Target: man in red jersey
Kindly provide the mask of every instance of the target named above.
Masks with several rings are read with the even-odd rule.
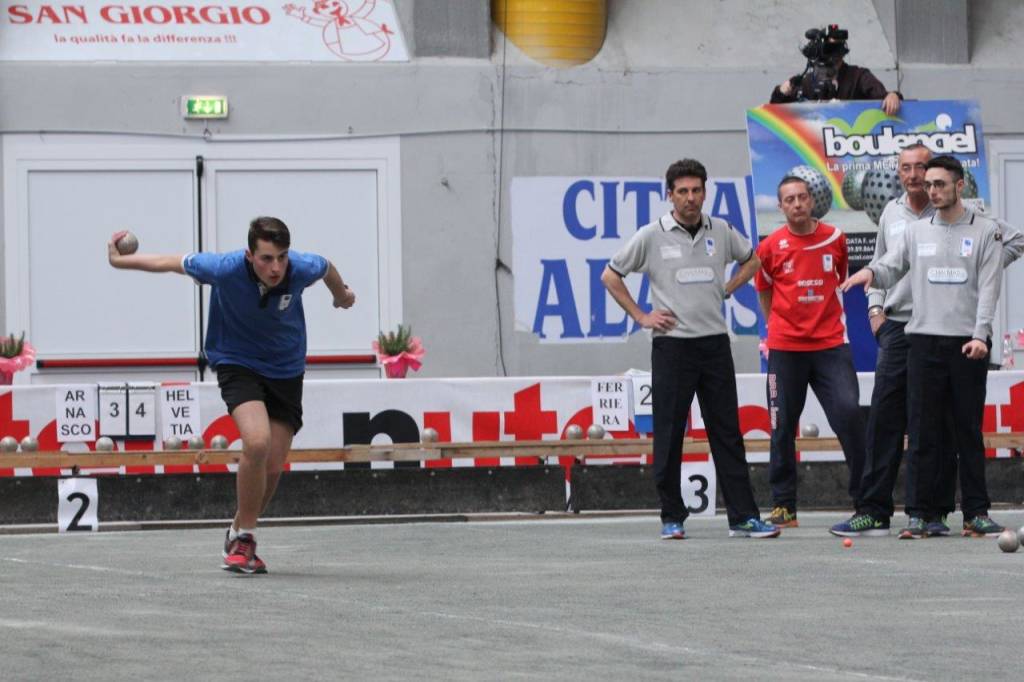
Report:
[[[850,474],[848,489],[855,502],[864,465],[865,431],[859,405],[859,387],[846,334],[843,305],[839,285],[846,279],[848,257],[845,236],[838,228],[818,221],[812,215],[813,201],[806,181],[794,176],[785,176],[778,185],[778,200],[788,222],[759,243],[757,254],[763,264],[754,281],[768,329],[767,343],[768,353],[767,395],[771,421],[770,481],[774,508],[768,522],[785,527],[797,527],[797,478],[795,444],[797,425],[804,407],[808,385],[813,390],[841,444]]]

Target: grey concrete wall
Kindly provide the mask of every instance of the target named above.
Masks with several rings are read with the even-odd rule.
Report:
[[[773,85],[803,68],[799,48],[805,28],[837,22],[851,31],[851,62],[870,67],[886,84],[914,98],[963,97],[981,101],[986,135],[1024,136],[1019,94],[1024,84],[1024,24],[1021,6],[1010,1],[979,0],[969,3],[972,61],[964,65],[900,63],[885,32],[895,10],[883,0],[779,1],[610,0],[607,43],[590,64],[556,71],[533,62],[491,29],[485,39],[494,46],[488,58],[465,57],[482,35],[452,47],[460,57],[416,57],[408,64],[350,64],[0,63],[0,131],[127,132],[143,135],[201,135],[204,124],[181,121],[176,100],[183,92],[218,91],[231,96],[232,118],[210,127],[214,135],[309,136],[399,136],[402,141],[403,278],[405,317],[425,338],[429,354],[422,376],[488,376],[498,374],[595,374],[648,365],[649,346],[643,337],[621,344],[562,347],[539,344],[532,336],[513,331],[512,276],[496,262],[512,263],[508,187],[513,177],[540,175],[660,175],[668,163],[684,155],[704,159],[713,175],[742,175],[748,173],[744,109],[765,102]],[[411,46],[430,46],[452,28],[452,17],[425,0],[400,0],[396,6]],[[744,339],[733,348],[739,370],[751,371],[758,365],[752,340]],[[297,97],[314,98],[318,105],[294,110],[287,105]]]
[[[415,24],[414,34],[416,41],[414,53],[421,57],[467,57],[487,59],[490,55],[490,3],[477,0],[420,0],[414,4],[413,17]]]
[[[896,27],[898,51],[901,61],[906,62],[941,64],[964,64],[969,62],[969,40],[968,9],[966,0],[904,0],[896,4]]]

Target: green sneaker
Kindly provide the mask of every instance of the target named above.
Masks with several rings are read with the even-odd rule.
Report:
[[[911,517],[906,528],[902,529],[898,537],[900,539],[919,539],[927,537],[926,524],[923,519],[916,517]]]
[[[792,511],[783,506],[775,506],[768,517],[763,521],[779,528],[794,528],[799,526],[795,509]]]
[[[831,527],[829,532],[834,535],[843,537],[876,536],[887,536],[890,532],[890,525],[889,520],[879,520],[868,514],[856,514],[847,520]]]
[[[996,523],[988,515],[978,515],[972,519],[964,521],[962,533],[963,537],[974,537],[997,536],[1006,528]]]

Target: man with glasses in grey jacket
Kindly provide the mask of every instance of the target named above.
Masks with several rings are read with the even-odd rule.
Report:
[[[868,292],[868,317],[870,326],[879,346],[868,426],[866,458],[857,507],[859,511],[849,519],[833,526],[830,531],[835,535],[848,537],[889,535],[890,518],[894,515],[893,492],[903,454],[907,420],[907,360],[909,345],[905,331],[913,309],[909,277],[905,277],[888,289],[871,288]],[[896,247],[908,226],[918,220],[930,218],[936,213],[924,185],[927,162],[932,158],[932,152],[920,142],[904,147],[898,157],[897,173],[905,192],[887,205],[880,218],[873,260],[878,260]],[[951,454],[942,456],[944,464],[936,484],[939,496],[940,514],[926,525],[928,536],[944,536],[950,533],[945,516],[954,511],[957,480],[957,461],[951,415],[945,422],[944,444]],[[1001,221],[1002,264],[1004,268],[1019,258],[1024,250],[1024,234]],[[915,504],[915,482],[908,478],[906,482],[905,506],[907,517],[922,517]]]
[[[908,435],[907,474],[912,483],[916,514],[899,536],[908,539],[927,537],[927,525],[943,516],[940,476],[953,452],[942,444],[946,416],[952,413],[955,444],[960,457],[964,535],[994,535],[1004,529],[989,518],[982,425],[993,320],[1000,291],[1002,275],[1002,232],[997,222],[965,207],[961,200],[965,177],[961,163],[947,154],[930,159],[925,166],[924,186],[935,212],[932,216],[908,224],[895,248],[848,279],[842,286],[844,292],[857,285],[891,288],[906,275],[914,308],[905,330],[909,344],[907,386]]]

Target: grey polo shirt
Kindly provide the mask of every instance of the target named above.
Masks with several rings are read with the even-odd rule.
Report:
[[[929,202],[919,215],[908,205],[905,192],[902,196],[889,202],[880,217],[878,234],[872,263],[878,261],[900,240],[906,227],[917,220],[931,218],[936,211]],[[909,278],[905,277],[887,290],[872,288],[868,291],[868,307],[881,306],[888,318],[905,323],[910,320],[913,308]],[[1024,234],[1004,221],[994,218],[1000,232],[1000,240],[1002,251],[1002,266],[1005,268],[1019,258],[1024,252]]]
[[[732,262],[746,263],[755,253],[749,242],[726,221],[701,214],[701,229],[693,237],[668,213],[658,220],[641,228],[611,260],[608,267],[623,277],[632,272],[642,272],[648,274],[653,307],[672,310],[678,322],[676,327],[668,333],[654,331],[655,335],[682,338],[693,338],[728,333],[721,309],[725,294],[725,268]]]
[[[887,204],[879,220],[879,228],[872,262],[878,261],[903,238],[903,233],[908,225],[918,220],[931,218],[935,211],[934,207],[928,202],[921,213],[915,213],[908,203],[906,193]],[[867,297],[869,309],[874,306],[881,306],[888,318],[905,323],[910,320],[913,308],[912,304],[909,278],[903,277],[896,285],[886,289],[869,288]]]
[[[1001,232],[997,222],[967,209],[956,222],[947,224],[937,215],[909,224],[904,231],[902,240],[882,258],[868,266],[882,288],[892,288],[906,273],[913,302],[913,311],[905,333],[975,338],[983,341],[992,335],[992,323],[1001,287],[1002,273]]]

